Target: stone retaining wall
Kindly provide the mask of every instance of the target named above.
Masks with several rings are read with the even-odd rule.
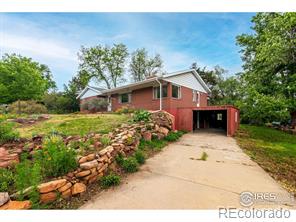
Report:
[[[141,138],[147,140],[151,140],[152,136],[160,139],[166,136],[172,128],[172,124],[170,114],[163,112],[156,114],[152,114],[152,121],[147,123],[143,122],[131,124],[130,125],[124,124],[119,128],[110,133],[111,143],[110,145],[97,152],[82,156],[77,159],[79,166],[76,170],[56,179],[39,185],[38,190],[40,194],[40,203],[49,203],[54,201],[59,197],[66,199],[82,193],[86,191],[87,185],[93,183],[105,175],[108,170],[110,165],[114,162],[116,156],[120,153],[124,156],[132,155],[137,149]],[[6,199],[1,200],[1,194],[0,197],[0,209],[16,209],[15,205],[19,205],[19,209],[27,209],[31,207],[31,205],[28,201],[24,202],[9,200],[14,199],[20,194],[16,193],[9,197],[5,196]],[[31,188],[29,188],[23,192],[28,194]],[[92,135],[98,139],[99,135],[97,133]]]

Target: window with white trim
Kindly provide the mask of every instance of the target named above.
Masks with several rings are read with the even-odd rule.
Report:
[[[193,90],[193,102],[196,102],[197,100],[197,91],[195,90]]]
[[[153,98],[155,99],[159,99],[160,97],[160,86],[156,87],[153,87]],[[167,85],[163,85],[162,88],[162,98],[167,97]]]
[[[123,93],[125,94],[120,94],[119,97],[119,103],[130,103],[131,101],[131,93]]]
[[[181,98],[181,87],[176,85],[172,85],[172,96],[173,98],[177,98],[177,99]]]

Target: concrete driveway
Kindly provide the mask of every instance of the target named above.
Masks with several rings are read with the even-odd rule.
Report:
[[[224,135],[211,132],[199,132],[184,135],[178,142],[171,144],[160,153],[149,159],[141,168],[139,172],[129,175],[120,186],[103,191],[82,206],[82,209],[216,209],[220,207],[241,207],[239,200],[241,192],[245,191],[258,192],[270,192],[288,195],[286,191],[245,154],[240,149],[233,138]],[[266,203],[264,204],[255,204],[254,207],[279,207],[278,203]],[[196,160],[201,157],[202,152],[206,152],[209,156],[206,161]]]

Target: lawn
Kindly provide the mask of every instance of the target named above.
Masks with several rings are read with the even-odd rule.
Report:
[[[291,192],[296,193],[296,136],[294,135],[288,134],[281,131],[270,128],[264,127],[245,125],[242,124],[236,136],[238,143],[243,150],[256,162],[266,171],[274,178],[282,184],[286,188]]]
[[[130,118],[126,115],[112,114],[69,114],[65,115],[51,115],[50,119],[45,121],[39,122],[33,125],[27,126],[18,126],[17,129],[20,133],[21,137],[29,138],[33,135],[42,134],[47,134],[51,132],[56,131],[65,135],[85,135],[91,132],[106,133],[110,132],[115,128],[123,123],[127,122]]]

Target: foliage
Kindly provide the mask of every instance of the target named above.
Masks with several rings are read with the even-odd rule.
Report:
[[[151,113],[145,110],[136,110],[133,115],[133,121],[135,122],[144,121],[146,122],[150,120]]]
[[[55,87],[49,68],[34,61],[31,58],[23,57],[19,55],[11,54],[12,55],[5,54],[0,61],[0,103],[4,103],[8,104],[14,102],[18,100],[27,100],[31,99],[36,100],[41,99],[45,92],[46,92],[51,88]]]
[[[156,150],[160,150],[167,145],[167,141],[163,140],[153,139],[150,141],[146,141],[142,139],[140,140],[139,149],[144,150],[148,148],[149,149]]]
[[[122,107],[117,109],[116,112],[118,114],[126,114],[135,112],[136,109],[132,107],[128,106],[122,106]]]
[[[173,142],[178,140],[184,133],[182,131],[178,131],[176,132],[170,131],[166,137],[164,138],[166,141]]]
[[[19,137],[19,133],[15,130],[14,131],[13,125],[15,124],[0,119],[0,144],[3,143],[17,139]]]
[[[121,166],[125,172],[130,173],[136,172],[137,171],[139,166],[136,158],[134,157],[129,157],[125,159],[124,159]]]
[[[74,150],[66,146],[60,136],[54,136],[50,136],[44,139],[42,146],[43,148],[35,152],[34,157],[35,161],[39,163],[42,169],[42,173],[46,176],[53,177],[61,176],[73,170],[77,167],[76,154]]]
[[[261,125],[265,123],[275,121],[286,122],[289,118],[289,113],[284,98],[280,96],[276,96],[261,94],[253,89],[248,89],[247,94],[242,101],[236,102],[241,111],[240,117],[242,122],[246,122],[254,124]]]
[[[36,102],[37,101],[29,100],[27,101],[17,101],[9,105],[9,112],[14,113],[34,114],[38,114],[47,113],[47,110],[45,106]]]
[[[206,161],[208,157],[208,154],[205,152],[203,152],[199,160]]]
[[[51,93],[46,93],[43,98],[42,101],[50,113],[55,113],[59,114],[70,113],[74,112],[79,111],[79,106],[77,98],[76,100],[76,95],[74,99],[69,96],[68,95],[66,92],[49,92]]]
[[[253,32],[250,34],[243,34],[237,37],[237,43],[241,46],[242,58],[244,62],[243,66],[244,70],[242,77],[245,83],[246,88],[254,90],[258,93],[252,94],[247,93],[244,97],[249,98],[255,96],[254,101],[259,94],[259,97],[266,96],[266,99],[261,99],[262,103],[260,106],[270,105],[277,98],[283,98],[282,101],[283,105],[278,106],[272,110],[275,110],[280,113],[284,113],[286,109],[291,113],[296,111],[296,52],[295,48],[296,38],[296,13],[257,13],[252,19],[253,27],[252,25]],[[274,121],[273,116],[268,121]],[[262,119],[261,122],[267,121],[266,119]],[[247,108],[252,109],[251,104]],[[296,119],[294,119],[294,124],[296,124]]]
[[[61,134],[66,136],[71,135],[85,135],[91,132],[106,133],[111,131],[120,124],[125,123],[129,120],[129,117],[125,115],[105,114],[68,114],[66,115],[51,115],[51,118],[48,120],[40,122],[38,124],[26,126],[17,129],[20,133],[21,137],[30,137],[35,134],[48,134],[54,129]]]
[[[96,112],[101,111],[105,111],[107,110],[108,102],[106,99],[102,98],[93,98],[88,100],[84,102],[83,102],[81,107],[84,111],[85,110]]]
[[[247,125],[241,124],[240,128],[236,135],[236,139],[241,148],[256,162],[274,178],[284,184],[286,189],[287,188],[292,192],[296,193],[296,176],[295,172],[296,166],[296,136],[271,128],[261,126]]]
[[[123,77],[126,61],[128,54],[127,47],[123,44],[114,44],[113,47],[104,46],[100,45],[93,47],[88,48],[82,47],[79,54],[79,58],[80,62],[79,71],[84,73],[88,80],[93,79],[98,82],[103,82],[106,86],[109,89],[113,88],[124,81],[124,77]]]
[[[117,164],[121,166],[123,163],[124,161],[124,157],[120,152],[117,156],[116,154],[115,160]]]
[[[0,114],[7,114],[8,112],[8,105],[6,104],[0,104]]]
[[[12,189],[10,188],[13,187],[14,183],[14,175],[12,171],[4,168],[0,168],[0,192],[7,192]]]
[[[40,164],[37,162],[33,162],[27,159],[27,156],[23,155],[22,157],[22,161],[18,164],[16,166],[15,184],[17,189],[20,193],[19,199],[23,199],[24,197],[24,192],[26,188],[32,187],[30,192],[29,193],[30,198],[36,199],[36,189],[37,185],[41,182],[42,178],[41,169]]]
[[[163,65],[161,64],[163,63],[159,54],[157,54],[153,57],[148,57],[148,53],[145,48],[141,48],[143,49],[138,49],[134,52],[132,53],[130,66],[129,67],[134,82],[142,81],[151,76],[153,76],[160,72]]]
[[[106,176],[104,176],[100,179],[100,183],[103,188],[108,188],[112,186],[118,186],[120,184],[121,178],[119,175],[116,175],[112,173]]]
[[[145,154],[143,153],[144,152],[138,149],[134,154],[135,159],[136,159],[139,164],[144,164],[145,162],[145,158],[146,160]]]
[[[101,144],[102,142],[103,147],[105,147],[111,144],[111,140],[109,136],[107,135],[103,135],[100,139]]]

